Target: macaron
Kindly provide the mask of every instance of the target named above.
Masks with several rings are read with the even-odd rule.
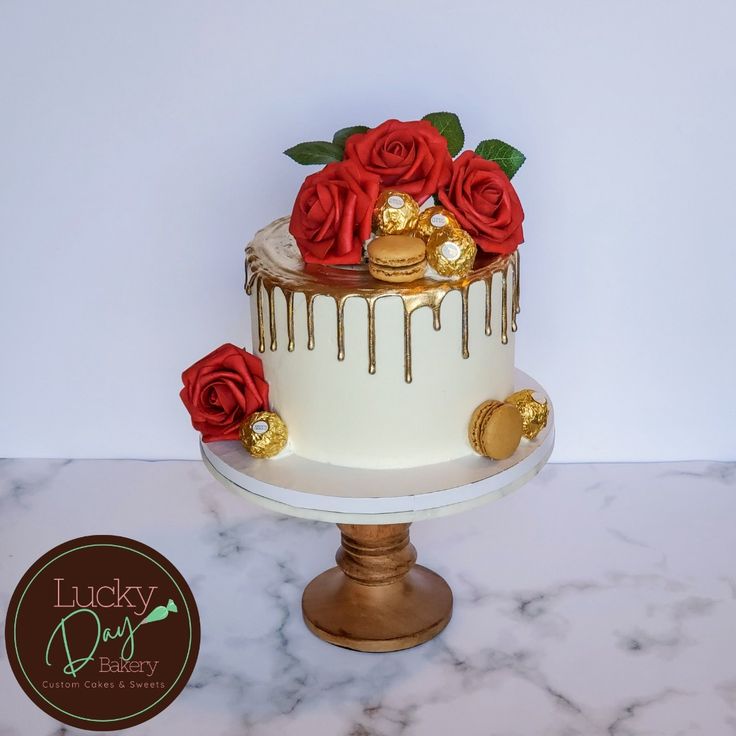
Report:
[[[386,235],[377,237],[368,244],[369,273],[378,280],[395,283],[409,282],[422,277],[426,269],[426,247],[424,241],[417,237],[406,235]]]
[[[488,400],[477,407],[471,417],[468,430],[468,436],[470,443],[475,451],[480,454],[495,460],[502,460],[511,456],[519,446],[522,435],[522,418],[518,409],[515,405],[494,400]]]

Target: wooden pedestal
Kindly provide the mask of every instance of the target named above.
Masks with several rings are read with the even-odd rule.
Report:
[[[452,615],[452,592],[443,578],[423,566],[415,565],[416,550],[409,540],[409,523],[378,525],[338,524],[341,534],[341,545],[336,555],[338,566],[330,569],[313,579],[305,589],[302,600],[303,615],[307,626],[318,637],[332,644],[365,652],[389,652],[413,647],[431,639],[444,629]]]
[[[200,443],[203,460],[213,476],[230,489],[265,508],[290,516],[337,523],[342,533],[342,544],[337,554],[338,566],[319,575],[305,589],[302,600],[303,617],[309,629],[321,639],[336,645],[368,652],[387,652],[413,647],[435,637],[448,623],[452,610],[452,594],[446,582],[437,574],[415,563],[416,553],[409,541],[409,523],[470,510],[484,503],[501,498],[531,480],[547,462],[554,444],[554,414],[550,400],[547,425],[534,440],[523,442],[511,458],[494,463],[474,454],[454,460],[416,468],[378,469],[344,467],[321,463],[291,453],[273,462],[251,457],[237,441]],[[514,389],[531,388],[546,397],[546,392],[532,377],[516,370]]]

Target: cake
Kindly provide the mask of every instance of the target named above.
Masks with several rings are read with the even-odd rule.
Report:
[[[485,140],[473,151],[460,152],[465,138],[456,115],[436,112],[417,122],[388,121],[371,129],[359,125],[338,131],[331,141],[300,144],[285,152],[299,163],[327,164],[306,179],[298,194],[291,217],[282,217],[259,231],[246,248],[246,290],[250,300],[252,351],[227,345],[185,370],[182,396],[204,441],[237,439],[239,426],[252,413],[271,412],[289,432],[275,451],[276,460],[289,452],[318,462],[357,468],[405,468],[449,461],[482,452],[483,443],[473,442],[469,424],[485,401],[507,408],[494,416],[517,412],[516,404],[505,401],[514,391],[514,342],[519,304],[523,210],[510,179],[525,159],[515,148],[496,140]],[[255,437],[249,424],[246,434]]]

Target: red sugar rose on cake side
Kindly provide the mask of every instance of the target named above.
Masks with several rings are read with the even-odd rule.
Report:
[[[396,189],[410,195],[421,204],[449,182],[452,168],[452,159],[449,152],[447,141],[431,123],[425,120],[406,122],[391,119],[364,133],[355,134],[348,138],[345,147],[345,159],[355,161],[365,170],[379,176],[381,181],[381,189]]]
[[[523,241],[522,225],[524,214],[519,198],[507,175],[496,162],[485,159],[470,151],[464,151],[453,163],[452,176],[447,186],[439,190],[439,202],[454,214],[461,226],[472,236],[483,251],[490,253],[512,254]]]
[[[269,409],[269,387],[264,377],[262,363],[259,358],[232,344],[228,343],[221,346],[186,369],[182,375],[184,386],[180,393],[180,397],[191,417],[193,427],[202,433],[204,442],[238,439],[240,424],[254,412]]]
[[[322,170],[307,177],[298,193],[291,216],[289,230],[294,238],[306,263],[344,264],[360,263],[362,255],[363,243],[370,237],[373,208],[379,192],[379,178],[349,160],[329,164]]]

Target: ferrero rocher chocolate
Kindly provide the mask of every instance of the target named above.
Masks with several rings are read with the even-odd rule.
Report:
[[[374,231],[379,235],[388,235],[411,234],[417,224],[419,213],[419,205],[412,197],[402,192],[391,190],[385,190],[379,195],[374,209],[373,222]]]
[[[471,417],[468,429],[468,438],[473,449],[478,453],[495,460],[502,460],[511,456],[516,450],[520,442],[522,434],[522,420],[519,412],[514,404],[494,400],[488,400],[476,408]]]
[[[432,206],[420,212],[415,234],[423,239],[427,242],[432,235],[438,230],[448,227],[460,228],[459,224],[453,214],[441,206]]]
[[[443,276],[460,277],[469,273],[474,263],[477,247],[472,237],[461,228],[447,227],[436,231],[431,235],[427,243],[427,260],[430,266],[439,274]]]
[[[546,398],[542,402],[535,397],[535,393],[533,389],[524,389],[513,393],[505,401],[516,406],[520,413],[522,418],[522,428],[523,436],[531,440],[537,437],[539,433],[547,424],[549,408]]]
[[[263,411],[253,413],[241,424],[239,435],[241,443],[252,456],[259,458],[269,458],[273,457],[283,450],[286,445],[288,438],[287,427],[279,415],[273,412]]]

